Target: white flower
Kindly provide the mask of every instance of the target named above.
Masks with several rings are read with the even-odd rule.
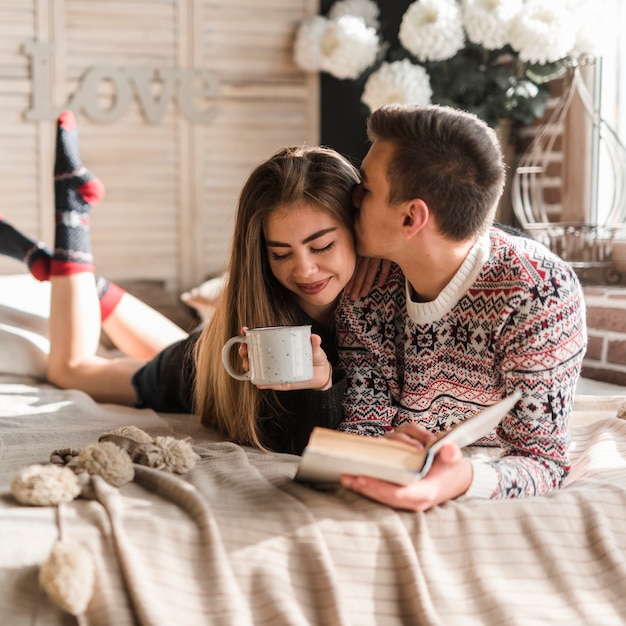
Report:
[[[346,15],[333,20],[320,16],[316,16],[302,22],[297,31],[294,46],[294,59],[297,65],[307,71],[324,71],[340,79],[356,79],[376,60],[379,44],[376,29],[366,26],[363,18]]]
[[[306,71],[316,71],[320,70],[322,64],[321,41],[328,27],[328,21],[325,17],[319,16],[315,16],[301,22],[296,33],[294,45],[294,60],[297,65]]]
[[[620,0],[407,0],[397,36],[386,42],[380,24],[380,3],[373,0],[338,0],[331,2],[328,16],[309,19],[299,27],[294,48],[294,61],[306,70],[326,72],[340,79],[358,80],[369,69],[361,100],[372,111],[387,103],[427,104],[433,99],[464,109],[480,106],[481,114],[490,125],[504,116],[526,125],[544,114],[547,93],[541,85],[559,74],[550,67],[536,75],[529,71],[528,65],[554,63],[556,70],[566,68],[577,57],[599,57],[613,17],[608,10]],[[478,95],[471,85],[472,79],[484,75],[489,90],[479,103],[475,102]],[[504,67],[511,72],[511,80],[502,80]],[[449,68],[430,69],[450,60]],[[458,72],[467,72],[467,80],[463,82]],[[492,53],[504,49],[511,54]],[[426,68],[432,73],[432,84]],[[403,61],[389,61],[406,57]]]
[[[513,20],[523,5],[522,0],[463,0],[463,21],[468,39],[474,43],[479,44],[489,50],[497,50],[508,44],[511,25]]]
[[[567,9],[574,17],[576,25],[576,40],[570,55],[577,56],[588,54],[594,56],[601,56],[603,51],[603,42],[608,24],[607,20],[612,18],[607,15],[608,9],[606,6],[598,7],[598,0],[565,0],[565,4]],[[599,4],[606,4],[600,0]]]
[[[559,60],[567,56],[575,44],[576,32],[576,25],[574,17],[566,8],[563,2],[539,0],[529,0],[524,5],[515,19],[511,29],[510,40],[511,46],[518,51],[520,60],[527,62],[542,64]]]
[[[459,4],[456,0],[418,0],[409,6],[402,19],[399,32],[399,40],[404,47],[422,61],[438,61],[445,60],[455,55],[465,45],[465,38]]]
[[[329,19],[337,19],[345,15],[350,15],[363,18],[367,26],[377,29],[379,26],[379,15],[380,11],[378,5],[372,0],[339,0],[333,4],[328,14]]]
[[[425,105],[431,102],[432,91],[428,74],[422,66],[413,64],[407,59],[390,63],[384,62],[378,70],[371,74],[366,81],[361,101],[369,107],[371,112],[386,104],[410,104]]]
[[[335,20],[330,20],[326,31],[321,40],[321,70],[329,73],[339,79],[356,79],[376,60],[379,43],[378,37],[375,29],[366,26],[362,18],[351,16],[343,16]]]

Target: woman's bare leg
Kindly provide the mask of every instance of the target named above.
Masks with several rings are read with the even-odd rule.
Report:
[[[147,360],[152,358],[168,345],[186,337],[187,333],[166,317],[113,283],[101,277],[95,277],[102,326],[116,347],[125,354],[134,358]],[[42,243],[31,238],[22,233],[0,215],[0,253],[11,257],[26,263],[31,273],[37,280],[46,281],[50,279],[50,269],[53,251]]]
[[[103,322],[102,326],[113,343],[125,354],[140,359],[149,360],[166,347],[189,336],[186,332],[166,317],[145,303],[130,294],[125,292],[115,309]]]
[[[50,354],[48,364],[48,378],[50,382],[64,388],[75,388],[85,391],[98,401],[133,404],[135,397],[130,378],[145,361],[131,358],[107,359],[96,356],[101,330],[100,304],[93,273],[93,260],[89,227],[89,212],[104,196],[103,184],[85,169],[80,160],[78,152],[78,138],[74,116],[71,112],[63,112],[58,122],[55,168],[55,248],[50,265],[51,297],[50,324]]]
[[[110,402],[132,406],[135,400],[135,393],[131,383],[132,376],[146,361],[122,356],[114,359],[103,358],[96,355],[100,338],[100,309],[93,277],[88,273],[77,273],[72,275],[51,277],[50,352],[48,363],[48,380],[59,387],[78,389],[87,393],[99,402]]]

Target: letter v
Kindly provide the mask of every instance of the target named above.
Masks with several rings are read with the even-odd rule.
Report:
[[[134,84],[141,107],[148,121],[152,123],[159,122],[163,115],[169,99],[171,99],[174,92],[174,86],[180,77],[180,70],[173,68],[157,68],[151,73],[151,69],[147,67],[133,67],[125,69],[130,81]],[[159,93],[153,94],[153,85],[161,83],[162,87]]]

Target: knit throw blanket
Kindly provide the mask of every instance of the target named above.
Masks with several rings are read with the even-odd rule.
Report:
[[[94,594],[80,622],[89,626],[160,625],[278,626],[290,624],[375,625],[425,624],[440,625],[618,624],[626,622],[626,540],[626,421],[615,417],[625,398],[578,398],[573,420],[572,471],[562,490],[544,497],[500,501],[470,500],[451,502],[422,514],[395,511],[338,488],[320,491],[292,482],[299,458],[288,455],[270,455],[218,440],[189,416],[169,416],[93,403],[87,396],[25,381],[0,384],[0,440],[2,444],[0,525],[0,601],[4,624],[52,625],[69,623],[37,587],[37,571],[59,532],[88,548],[98,568]],[[26,464],[45,461],[54,449],[87,445],[109,430],[131,423],[155,435],[190,436],[199,459],[191,473],[181,477],[136,465],[134,481],[117,489],[96,479],[96,500],[77,499],[56,509],[19,506],[8,494],[11,476]]]

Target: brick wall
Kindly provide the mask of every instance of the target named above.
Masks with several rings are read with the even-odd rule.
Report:
[[[626,386],[626,288],[614,287],[585,287],[584,292],[587,309],[588,347],[583,364],[583,376],[595,380]]]

